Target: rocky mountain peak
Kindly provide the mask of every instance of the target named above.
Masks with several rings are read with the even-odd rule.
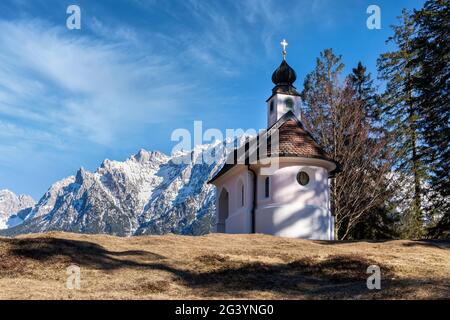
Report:
[[[4,229],[4,228],[8,227],[8,222],[11,217],[16,214],[20,211],[24,209],[32,207],[35,203],[34,199],[30,196],[26,195],[17,195],[13,192],[4,188],[3,190],[0,190],[0,229]]]
[[[214,224],[215,204],[215,189],[206,183],[214,172],[222,166],[225,158],[223,155],[211,163],[202,162],[213,149],[220,149],[219,154],[223,151],[223,144],[217,142],[210,145],[197,146],[194,150],[169,156],[157,151],[147,151],[143,149],[125,161],[104,160],[99,168],[92,173],[82,167],[72,176],[54,183],[34,207],[18,216],[15,227],[0,231],[1,235],[9,235],[54,230],[85,233],[102,233],[122,236],[171,233],[186,234],[204,234],[209,232]],[[182,162],[175,161],[177,156],[186,157]]]

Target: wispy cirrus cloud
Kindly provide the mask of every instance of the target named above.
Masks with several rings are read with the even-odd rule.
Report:
[[[228,1],[177,0],[162,3],[149,0],[135,0],[140,7],[150,12],[157,10],[164,11],[174,23],[169,25],[167,32],[170,32],[172,43],[183,51],[186,59],[204,64],[219,71],[228,76],[238,76],[243,66],[248,65],[250,61],[261,60],[261,55],[255,52],[255,48],[265,47],[267,55],[278,42],[272,43],[276,33],[287,28],[281,21],[288,21],[286,13],[289,17],[293,16],[293,12],[284,10],[277,1],[273,0],[260,1],[256,0]],[[173,7],[182,8],[175,11]]]
[[[63,133],[68,139],[81,136],[96,143],[109,144],[126,128],[137,122],[149,123],[161,121],[183,106],[179,103],[189,94],[191,87],[178,71],[176,64],[150,52],[134,53],[132,41],[107,41],[81,36],[76,37],[67,34],[65,28],[52,26],[38,20],[26,21],[0,22],[0,57],[0,113],[6,114],[17,126],[31,120],[41,122],[46,131],[59,136]],[[158,118],[144,116],[150,113],[159,114]]]
[[[275,34],[286,27],[282,24],[294,13],[287,12],[273,0],[264,1],[246,0],[241,2],[205,1],[194,0],[180,1],[176,4],[139,0],[134,3],[150,12],[156,10],[163,11],[170,17],[161,28],[156,23],[150,31],[144,25],[130,25],[108,16],[98,17],[94,15],[83,16],[83,26],[86,32],[69,32],[62,23],[57,25],[42,19],[24,19],[0,20],[0,118],[4,122],[3,130],[9,130],[8,140],[26,148],[28,144],[65,148],[72,145],[89,143],[111,147],[121,140],[147,126],[192,112],[192,105],[201,104],[206,100],[210,103],[221,103],[234,97],[207,96],[212,86],[209,74],[213,71],[216,77],[238,77],[251,61],[261,59],[261,55],[255,54],[254,48],[264,46],[267,54],[276,45]],[[29,135],[47,138],[30,141]],[[31,8],[29,3],[23,3],[18,7]]]
[[[126,136],[127,128],[162,122],[185,111],[186,100],[194,101],[202,98],[208,82],[192,76],[192,72],[207,73],[209,68],[225,76],[237,76],[246,62],[257,57],[252,50],[254,43],[261,40],[255,36],[260,30],[266,43],[281,20],[281,14],[277,11],[273,1],[257,2],[250,0],[240,4],[190,0],[179,2],[185,10],[167,11],[174,19],[182,22],[165,32],[156,30],[149,31],[121,24],[114,26],[94,16],[85,19],[84,24],[90,33],[71,33],[61,25],[56,26],[45,20],[0,20],[0,114],[17,127],[31,125],[47,135],[57,136],[63,144],[75,141],[85,141],[105,145],[113,145],[119,136]],[[154,6],[159,3],[152,1],[138,1],[139,6]],[[27,138],[20,135],[20,131],[15,131],[18,140]],[[202,92],[196,92],[196,88],[201,88]],[[159,117],[148,117],[150,113]]]

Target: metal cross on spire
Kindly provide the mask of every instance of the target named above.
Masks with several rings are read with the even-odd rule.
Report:
[[[283,51],[282,49],[283,60],[286,60],[286,52],[287,54],[286,48],[288,45],[288,43],[284,38],[280,43],[282,47]]]

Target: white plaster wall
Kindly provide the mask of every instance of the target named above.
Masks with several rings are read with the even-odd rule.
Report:
[[[322,160],[293,158],[281,158],[278,169],[270,177],[270,194],[268,198],[265,197],[265,176],[260,175],[260,168],[255,167],[257,174],[257,204],[255,212],[255,232],[295,238],[330,240],[334,240],[334,217],[330,214],[329,197],[329,185],[328,172],[334,168],[327,162]],[[251,233],[251,213],[253,198],[253,180],[246,166],[238,165],[214,182],[217,188],[217,200],[223,188],[229,191],[229,215],[226,221],[226,233]],[[307,172],[310,178],[309,182],[305,187],[298,184],[296,177],[300,170]],[[245,192],[244,206],[241,206],[239,184],[240,180],[244,184]]]
[[[243,233],[251,233],[251,209],[244,207],[233,212],[229,217],[226,222],[226,233],[240,234]]]
[[[267,111],[268,127],[272,126],[272,125],[286,113],[290,110],[286,107],[285,101],[288,97],[294,100],[294,109],[292,110],[299,120],[301,120],[301,98],[298,96],[294,96],[283,94],[275,94],[267,103]],[[273,100],[274,104],[274,112],[270,113],[270,105]]]
[[[258,199],[262,204],[267,203],[289,203],[298,202],[316,205],[322,205],[328,201],[329,186],[328,177],[328,169],[319,165],[317,161],[312,160],[308,160],[309,162],[298,160],[285,160],[281,159],[279,163],[279,167],[272,175],[268,176],[259,175],[262,170],[258,169]],[[307,186],[301,186],[297,181],[296,176],[299,171],[304,171],[308,173],[310,180]],[[271,191],[269,199],[265,199],[264,186],[266,176],[270,178],[270,187]]]
[[[270,177],[270,198],[265,198],[264,190],[264,181],[267,176],[258,175],[258,200],[256,212],[256,232],[296,238],[317,239],[321,239],[328,240],[332,239],[332,219],[329,207],[329,192],[328,169],[321,167],[322,163],[312,160],[301,160],[281,159],[280,164],[280,168],[273,173]],[[308,173],[310,180],[306,186],[301,186],[297,181],[296,177],[299,171],[304,171]]]
[[[277,205],[263,207],[256,210],[256,232],[261,233],[293,238],[331,240],[329,232],[329,226],[330,220],[329,215],[326,209],[315,206],[304,206],[297,208],[291,206]]]
[[[229,215],[225,222],[226,226],[226,233],[251,233],[251,212],[253,201],[253,182],[250,173],[245,165],[238,165],[213,183],[217,187],[216,208],[218,208],[218,201],[220,194],[225,187],[229,194]],[[244,186],[244,206],[241,205],[240,197],[241,191],[239,187],[242,182]],[[218,219],[218,214],[215,218]],[[216,224],[219,222],[216,219]]]

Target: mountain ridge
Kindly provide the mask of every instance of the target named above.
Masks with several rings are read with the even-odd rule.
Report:
[[[215,205],[215,189],[206,183],[212,176],[223,165],[229,145],[224,141],[217,141],[210,144],[200,145],[189,151],[178,151],[169,156],[158,151],[141,150],[124,161],[118,161],[105,159],[95,171],[91,172],[81,167],[75,174],[55,182],[32,208],[22,215],[23,223],[8,229],[0,230],[0,235],[11,236],[20,234],[59,231],[94,234],[108,234],[122,236],[171,233],[196,235],[209,233],[214,223]],[[207,156],[214,154],[218,153],[218,157],[211,163],[202,160]]]
[[[26,210],[35,205],[35,201],[31,196],[27,195],[18,195],[11,191],[7,189],[2,189],[0,192],[0,229],[6,228],[9,226],[17,224],[20,220],[19,216],[24,214],[23,210]]]

